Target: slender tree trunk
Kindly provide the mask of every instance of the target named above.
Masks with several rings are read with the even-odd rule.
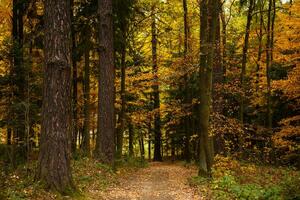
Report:
[[[74,188],[70,166],[70,153],[71,148],[70,143],[72,114],[71,107],[71,63],[70,44],[71,40],[70,35],[71,31],[70,8],[70,2],[67,0],[53,0],[51,1],[45,1],[45,40],[44,42],[45,62],[43,92],[42,122],[40,151],[38,161],[37,178],[45,182],[48,187],[62,193],[71,192]]]
[[[139,139],[140,152],[141,158],[142,159],[144,160],[145,158],[145,153],[144,142],[144,138],[142,133],[138,133],[140,134]]]
[[[113,38],[112,4],[112,0],[98,0],[98,12],[100,17],[99,38],[100,61],[99,68],[99,80],[98,103],[98,112],[97,133],[95,153],[95,157],[104,163],[111,165],[114,165],[115,143],[115,110],[114,106],[115,98],[115,90],[114,86],[115,78],[114,57]]]
[[[129,138],[129,157],[133,157],[134,155],[133,143],[134,137],[134,131],[133,127],[131,123],[128,124]]]
[[[13,42],[13,74],[14,85],[13,90],[13,95],[12,104],[15,105],[19,104],[18,106],[14,106],[12,109],[15,123],[13,125],[13,142],[17,145],[20,158],[25,161],[26,155],[26,145],[25,120],[25,109],[23,106],[26,100],[25,89],[26,77],[25,79],[26,69],[24,63],[23,50],[24,30],[23,18],[25,10],[25,2],[18,0],[13,0],[13,16],[12,20],[13,24],[12,30]]]
[[[212,81],[213,63],[215,51],[216,28],[217,24],[218,10],[218,5],[217,1],[211,0],[202,0],[200,4],[200,18],[201,22],[200,37],[200,103],[200,110],[199,108],[200,118],[199,126],[200,132],[200,163],[206,163],[203,165],[199,164],[199,175],[204,176],[211,176],[211,170],[213,162],[213,156],[212,139],[209,135],[209,125],[210,109],[212,102]]]
[[[184,156],[186,160],[188,163],[191,161],[190,150],[190,141],[191,127],[192,129],[191,122],[192,124],[191,117],[189,116],[185,116],[184,119],[185,137],[184,152]],[[186,61],[189,48],[189,42],[188,44],[189,34],[188,16],[188,12],[187,1],[185,0],[183,0],[183,8],[184,16],[183,20],[184,24],[184,58]],[[185,89],[184,98],[184,102],[186,105],[190,105],[192,103],[191,101],[192,97],[190,93],[189,86],[189,77],[187,71],[184,76],[184,86],[183,86]]]
[[[84,115],[83,134],[83,150],[85,153],[85,154],[89,156],[90,154],[90,106],[89,108],[90,102],[90,65],[89,50],[86,50],[85,55],[84,77]]]
[[[75,33],[73,8],[74,6],[74,0],[70,0],[70,4],[71,26],[71,34],[72,46],[71,50],[72,62],[72,79],[73,83],[72,90],[73,91],[72,96],[72,116],[73,114],[72,121],[72,143],[71,141],[72,150],[73,154],[75,152],[77,147],[78,131],[78,125],[77,102],[77,96],[78,91],[77,82],[77,69],[76,50],[76,37]]]
[[[262,12],[263,8],[262,1],[260,4],[260,20],[258,40],[259,44],[258,51],[257,63],[256,68],[256,93],[258,92],[259,88],[259,84],[260,74],[259,76],[261,65],[260,65],[262,53],[262,47],[263,31],[263,22],[264,24],[263,14]]]
[[[154,121],[154,132],[155,136],[154,145],[154,161],[162,161],[161,150],[161,127],[160,122],[161,124],[160,115],[160,107],[159,86],[158,74],[157,57],[157,32],[156,23],[155,6],[153,6],[152,9],[152,22],[151,26],[152,34],[152,62],[154,78],[153,92],[154,100],[154,108],[155,112]]]
[[[223,69],[223,81],[226,81],[226,74],[227,72],[226,73],[227,63],[226,61],[227,57],[226,51],[227,45],[227,33],[226,35],[227,26],[225,18],[225,12],[223,6],[222,7],[222,8],[220,16],[222,24],[222,61],[221,61]]]
[[[272,121],[271,100],[271,85],[270,68],[272,67],[273,57],[273,43],[274,37],[273,30],[274,32],[275,13],[276,6],[275,8],[275,0],[269,0],[268,13],[267,32],[266,54],[266,66],[267,86],[267,126],[268,128],[272,128]]]
[[[9,126],[7,129],[7,145],[11,145],[12,144],[11,140],[12,132],[11,134],[11,129]]]
[[[123,144],[123,136],[125,129],[126,118],[125,114],[126,104],[126,93],[125,89],[126,75],[126,68],[125,64],[126,52],[125,44],[123,44],[122,43],[121,58],[121,108],[120,117],[121,125],[117,135],[117,157],[120,158],[121,158],[122,154]],[[125,36],[123,36],[123,42],[125,43]],[[125,30],[123,31],[123,35],[125,34],[124,32]]]
[[[246,89],[245,80],[246,73],[247,55],[248,50],[249,42],[250,29],[252,20],[252,14],[254,10],[255,5],[255,1],[254,0],[250,0],[249,2],[249,6],[248,10],[246,27],[245,34],[243,49],[242,58],[241,77],[241,84],[242,92],[240,102],[240,120],[243,125],[244,122],[244,105]]]

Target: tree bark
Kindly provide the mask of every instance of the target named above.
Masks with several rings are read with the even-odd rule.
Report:
[[[104,163],[111,165],[115,164],[114,163],[115,145],[115,110],[114,106],[115,98],[115,90],[114,86],[115,78],[114,57],[113,38],[112,4],[112,0],[98,0],[98,12],[100,17],[99,38],[100,61],[99,66],[99,79],[98,102],[98,111],[97,134],[95,152],[95,157]]]
[[[213,63],[215,51],[216,28],[217,22],[217,15],[218,5],[217,1],[211,0],[202,0],[200,3],[200,18],[201,22],[200,33],[200,103],[201,101],[199,110],[200,116],[199,128],[200,132],[200,163],[206,163],[203,165],[199,164],[199,175],[204,176],[211,176],[211,170],[213,162],[213,156],[212,139],[209,133],[209,125],[210,127],[209,119],[211,110],[212,98],[212,81]]]
[[[160,104],[158,76],[157,55],[157,34],[155,9],[155,5],[153,5],[152,8],[152,22],[151,26],[152,36],[152,63],[154,78],[153,92],[154,102],[154,108],[155,112],[154,121],[154,133],[155,137],[154,144],[154,161],[162,161],[161,150],[161,127],[160,122],[161,124],[160,115]]]
[[[73,154],[75,152],[77,147],[78,131],[78,123],[77,104],[78,92],[77,75],[78,77],[77,69],[76,50],[76,37],[75,32],[73,10],[74,4],[74,0],[70,0],[70,4],[71,26],[71,34],[72,46],[71,50],[72,62],[72,79],[73,83],[72,90],[73,91],[72,96],[72,140],[71,145]]]
[[[121,106],[120,119],[121,123],[120,128],[117,135],[117,157],[120,158],[121,158],[122,154],[123,144],[123,136],[125,129],[126,118],[125,114],[126,104],[126,93],[125,89],[126,75],[126,68],[125,64],[126,52],[125,44],[123,44],[122,43],[121,56]],[[123,42],[125,43],[125,36],[123,36]],[[126,33],[124,33],[125,29],[122,34],[124,34]]]
[[[242,57],[241,76],[240,81],[241,79],[241,84],[242,92],[240,102],[240,120],[243,125],[244,122],[244,104],[246,88],[245,81],[246,70],[247,58],[247,54],[248,50],[249,42],[250,29],[252,20],[252,14],[254,10],[255,5],[255,1],[254,0],[250,0],[249,2],[249,6],[248,10],[246,27],[245,34],[243,49]]]
[[[72,114],[71,107],[71,63],[70,44],[71,40],[70,35],[71,31],[70,12],[70,2],[67,0],[47,0],[45,3],[45,38],[44,42],[45,64],[44,72],[43,95],[42,118],[41,141],[39,157],[38,161],[37,178],[45,182],[48,187],[61,193],[71,192],[74,188],[70,166],[70,152],[71,148],[70,143]]]
[[[83,134],[83,149],[84,153],[88,156],[90,155],[90,105],[90,65],[89,50],[86,50],[85,55],[84,77],[84,115]]]
[[[23,17],[25,13],[25,2],[18,0],[13,0],[13,15],[12,19],[13,27],[12,25],[13,48],[13,70],[12,68],[13,74],[13,93],[12,104],[13,106],[12,111],[15,123],[13,125],[13,143],[18,147],[20,154],[20,158],[25,161],[26,155],[26,145],[25,120],[24,121],[25,115],[25,109],[23,106],[26,99],[25,90],[26,80],[25,76],[26,72],[26,68],[24,64],[23,48],[24,32],[24,28]]]
[[[258,40],[259,44],[258,51],[257,59],[256,70],[256,82],[255,80],[256,86],[256,92],[258,92],[259,88],[259,84],[260,74],[259,76],[261,65],[260,65],[262,53],[262,47],[263,31],[263,22],[264,24],[263,14],[262,12],[263,8],[262,1],[260,4],[260,20]]]
[[[129,157],[133,157],[134,155],[133,143],[134,137],[134,131],[133,126],[130,122],[128,125],[129,137]]]

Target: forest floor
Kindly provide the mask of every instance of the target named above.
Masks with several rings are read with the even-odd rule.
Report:
[[[93,159],[83,157],[72,161],[72,171],[75,184],[77,188],[77,192],[68,196],[63,196],[55,192],[46,190],[42,183],[34,180],[36,165],[35,161],[28,165],[20,165],[17,169],[4,173],[0,169],[0,200],[4,199],[15,200],[68,200],[72,199],[83,200],[193,200],[210,199],[217,200],[272,199],[280,200],[293,199],[300,199],[300,173],[299,169],[284,167],[278,167],[236,160],[230,157],[216,156],[213,171],[213,179],[209,179],[197,176],[197,167],[194,163],[188,164],[182,161],[172,162],[149,162],[136,158],[131,159],[125,158],[119,162],[115,170]]]
[[[90,193],[89,196],[90,199],[99,199],[100,196],[105,197],[102,199],[109,200],[176,200],[191,200],[195,199],[200,200],[201,198],[195,187],[191,187],[188,183],[188,178],[192,176],[197,174],[196,168],[187,168],[182,165],[178,164],[166,163],[160,163],[154,162],[150,163],[148,167],[140,169],[137,171],[129,173],[118,178],[117,183],[103,192],[100,192],[99,196],[97,194]]]

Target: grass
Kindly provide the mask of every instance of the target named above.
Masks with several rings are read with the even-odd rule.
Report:
[[[213,171],[213,179],[206,179],[198,176],[189,178],[190,185],[197,187],[201,193],[205,195],[207,199],[234,200],[256,200],[254,199],[263,200],[296,200],[300,199],[300,173],[294,169],[259,165],[256,165],[252,163],[240,162],[230,158],[231,157],[222,157],[218,156],[216,160]]]
[[[148,165],[146,161],[136,158],[126,158],[117,163],[116,169],[114,169],[93,159],[82,157],[72,161],[72,172],[74,181],[78,191],[70,196],[63,196],[60,194],[52,191],[48,191],[43,188],[45,188],[42,183],[34,181],[34,173],[36,168],[36,164],[34,161],[29,165],[20,165],[16,170],[12,171],[8,174],[1,174],[1,180],[4,181],[0,185],[5,187],[0,187],[0,200],[4,199],[17,200],[29,199],[36,200],[41,199],[45,200],[62,199],[85,199],[94,194],[98,194],[106,190],[110,186],[117,183],[117,175],[121,173],[124,174],[138,168],[146,167]]]

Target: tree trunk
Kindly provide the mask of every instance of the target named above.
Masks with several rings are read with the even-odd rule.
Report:
[[[131,123],[128,124],[129,138],[129,157],[133,157],[134,155],[133,143],[134,135],[134,131],[133,127]]]
[[[242,92],[240,101],[240,120],[243,125],[244,122],[244,102],[246,90],[245,79],[246,72],[247,56],[249,41],[250,30],[252,18],[252,14],[255,6],[255,2],[254,0],[250,0],[249,3],[249,7],[248,11],[246,27],[245,34],[243,50],[242,57],[241,77],[241,84]]]
[[[144,142],[144,138],[142,133],[138,133],[140,134],[139,139],[140,152],[141,158],[142,159],[144,160],[145,158],[145,153]]]
[[[256,93],[258,92],[259,88],[259,84],[260,74],[259,76],[260,70],[261,65],[260,67],[260,65],[262,53],[262,47],[263,31],[263,22],[264,24],[263,14],[262,12],[263,8],[262,1],[260,4],[260,20],[259,31],[258,40],[259,44],[258,51],[257,61],[256,70]]]
[[[227,45],[227,36],[226,32],[227,28],[227,23],[225,19],[225,12],[223,6],[222,7],[222,8],[220,16],[222,24],[222,61],[221,61],[223,68],[223,79],[224,83],[226,80],[226,76],[227,61],[226,63],[227,55],[226,51]]]
[[[114,85],[115,79],[114,58],[113,37],[112,4],[112,0],[98,0],[98,12],[100,17],[99,38],[100,61],[99,66],[99,74],[98,107],[98,111],[97,134],[95,152],[95,157],[104,163],[111,165],[115,164],[114,163],[115,145],[115,110],[114,106],[115,98],[115,90]]]
[[[45,182],[48,187],[62,193],[71,192],[74,188],[70,166],[70,152],[71,148],[70,143],[72,114],[71,107],[71,73],[70,34],[71,30],[70,13],[70,5],[68,0],[53,0],[51,1],[45,1],[45,38],[44,42],[45,64],[44,74],[43,95],[42,120],[41,141],[39,157],[38,161],[37,178]]]
[[[155,112],[154,121],[154,133],[155,137],[154,144],[154,161],[162,161],[161,150],[161,127],[160,122],[161,124],[160,115],[160,104],[158,76],[157,55],[157,33],[156,22],[155,7],[153,4],[152,9],[152,22],[151,26],[152,34],[152,62],[154,78],[153,92],[154,102],[154,108]]]
[[[213,156],[212,139],[209,135],[209,125],[210,110],[212,98],[212,81],[213,63],[215,51],[216,27],[217,23],[218,11],[218,5],[217,1],[211,0],[202,0],[200,4],[200,18],[201,22],[200,37],[200,103],[200,110],[199,108],[200,118],[199,126],[200,132],[200,163],[205,163],[205,165],[199,165],[199,175],[204,176],[211,176],[211,170],[213,162]]]
[[[90,154],[90,107],[89,109],[90,101],[90,66],[89,50],[86,50],[85,55],[84,77],[84,115],[83,134],[83,150],[85,154],[89,156]]]
[[[21,159],[25,161],[26,155],[26,145],[25,122],[24,117],[25,119],[25,109],[22,105],[26,100],[25,92],[26,78],[25,79],[26,69],[24,64],[23,49],[24,36],[23,29],[24,29],[23,18],[25,10],[25,3],[20,0],[13,0],[13,15],[12,19],[13,25],[12,29],[13,43],[13,85],[14,83],[13,92],[13,107],[12,109],[15,123],[13,125],[13,143],[16,144],[19,150]]]
[[[267,87],[267,126],[268,128],[272,128],[272,121],[271,100],[271,85],[270,68],[272,67],[273,57],[273,41],[274,37],[273,30],[274,32],[275,13],[276,6],[275,8],[275,0],[269,0],[268,13],[267,32],[266,54],[266,67]],[[272,12],[273,10],[273,14],[272,16]]]
[[[125,129],[125,124],[126,120],[125,116],[126,102],[126,92],[125,90],[126,68],[125,64],[126,52],[125,44],[122,44],[121,61],[121,108],[120,117],[121,125],[117,135],[117,157],[120,158],[121,158],[122,154],[123,144],[123,136]],[[123,41],[121,42],[125,42],[125,36],[123,36]],[[123,34],[125,34],[124,31]]]
[[[72,123],[72,143],[71,141],[72,150],[73,154],[75,152],[77,147],[78,131],[78,125],[77,102],[78,91],[77,78],[78,75],[77,70],[76,50],[76,38],[74,24],[74,18],[73,14],[74,0],[71,0],[70,10],[71,20],[71,34],[72,46],[71,50],[72,62],[72,72],[73,70],[72,79],[73,83],[72,92],[73,90],[72,97],[72,116],[73,114]]]

